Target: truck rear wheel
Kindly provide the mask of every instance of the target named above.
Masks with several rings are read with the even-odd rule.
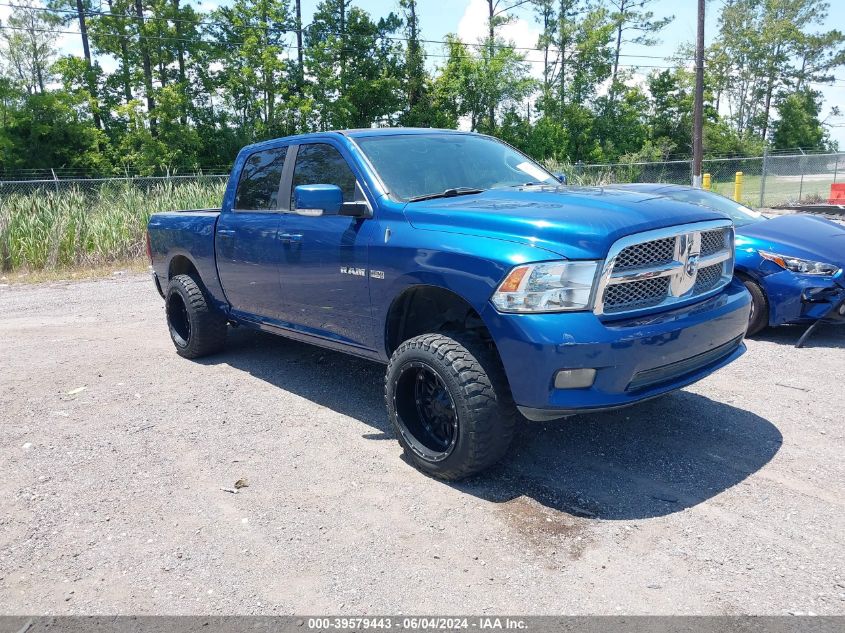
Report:
[[[178,354],[186,358],[197,358],[219,352],[224,347],[227,330],[227,323],[225,317],[211,307],[199,284],[188,274],[175,275],[170,281],[166,293],[166,312],[169,331]]]
[[[394,352],[387,367],[385,389],[386,404],[392,426],[406,454],[417,468],[435,477],[447,480],[456,480],[480,472],[504,457],[514,433],[516,414],[505,375],[497,355],[481,342],[462,335],[424,334],[405,341]]]

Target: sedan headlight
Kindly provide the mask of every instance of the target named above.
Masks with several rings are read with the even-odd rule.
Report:
[[[491,299],[496,308],[504,312],[554,312],[590,309],[593,285],[599,265],[598,261],[555,261],[521,265],[512,269],[498,287]]]
[[[782,268],[793,272],[812,275],[832,275],[839,271],[839,266],[828,263],[815,261],[794,257],[786,256],[760,250],[758,254],[765,259],[773,262]]]

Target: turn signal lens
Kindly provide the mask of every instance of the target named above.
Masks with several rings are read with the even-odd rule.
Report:
[[[499,292],[516,292],[519,288],[520,284],[525,276],[530,270],[530,266],[521,266],[514,268],[500,285]]]

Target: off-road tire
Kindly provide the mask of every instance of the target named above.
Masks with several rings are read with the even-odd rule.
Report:
[[[760,332],[768,326],[769,314],[769,307],[767,299],[763,290],[756,282],[747,279],[743,281],[752,298],[752,309],[746,336],[752,336]]]
[[[395,434],[407,457],[421,471],[440,479],[457,480],[479,472],[493,465],[505,455],[512,439],[518,417],[500,359],[492,346],[472,336],[461,334],[432,333],[420,335],[403,342],[393,353],[386,370],[385,397],[389,418]],[[457,438],[448,456],[435,461],[427,459],[416,450],[406,434],[409,430],[400,419],[396,402],[398,382],[412,363],[423,363],[435,371],[442,381],[452,399],[457,421]]]
[[[186,358],[193,359],[216,353],[224,348],[227,331],[227,322],[225,317],[211,306],[200,285],[192,276],[185,274],[173,276],[169,283],[165,295],[165,305],[169,332],[178,354]]]

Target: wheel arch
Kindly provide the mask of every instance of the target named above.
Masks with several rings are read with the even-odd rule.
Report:
[[[446,331],[477,331],[483,339],[493,342],[490,333],[479,312],[470,301],[454,291],[437,285],[422,283],[416,283],[406,287],[395,296],[387,311],[384,328],[384,348],[388,358],[402,342],[423,333]]]
[[[187,274],[193,276],[199,284],[203,281],[196,265],[190,257],[182,253],[177,253],[172,256],[168,262],[167,277],[168,281],[178,274]]]

